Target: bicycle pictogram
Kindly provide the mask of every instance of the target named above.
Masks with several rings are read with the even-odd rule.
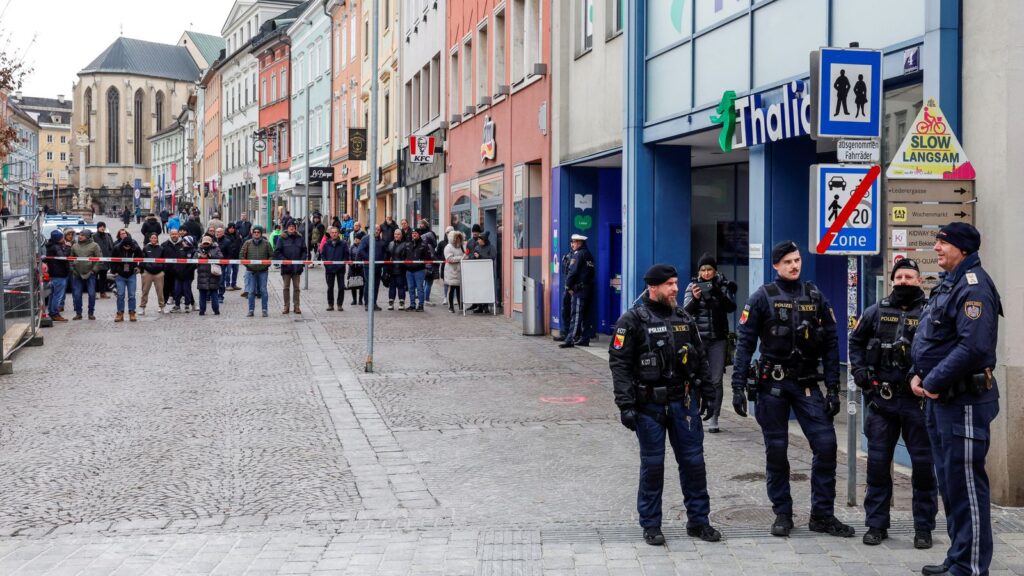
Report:
[[[942,116],[932,116],[929,112],[928,107],[924,107],[924,119],[916,124],[916,132],[919,134],[943,134],[946,132],[947,128]]]

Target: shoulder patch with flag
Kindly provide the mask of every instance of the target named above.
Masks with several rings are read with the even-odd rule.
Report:
[[[972,320],[976,320],[980,318],[982,314],[982,308],[983,310],[982,302],[978,301],[966,301],[965,304],[965,314],[968,318]]]
[[[749,317],[749,313],[750,307],[748,303],[747,305],[745,305],[740,317],[740,323],[744,325],[747,321]]]
[[[613,340],[612,347],[616,350],[620,350],[623,348],[625,340],[626,328],[617,328],[615,336]]]

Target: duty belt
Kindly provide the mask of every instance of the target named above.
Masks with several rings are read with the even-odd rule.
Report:
[[[764,358],[760,363],[759,370],[760,376],[759,381],[772,381],[779,382],[788,378],[795,381],[809,385],[824,379],[815,369],[813,373],[807,373],[807,370],[798,364],[787,365],[783,363],[774,362]]]
[[[943,400],[948,401],[965,394],[971,394],[976,396],[980,396],[992,389],[996,381],[991,368],[987,368],[983,371],[966,377],[949,387],[944,395]]]
[[[666,403],[672,401],[687,400],[689,397],[690,383],[661,386],[641,384],[637,385],[639,399],[643,402],[648,403]]]
[[[883,381],[878,384],[879,394],[881,398],[888,400],[899,394],[911,394],[911,389],[909,383],[903,382],[893,382]]]

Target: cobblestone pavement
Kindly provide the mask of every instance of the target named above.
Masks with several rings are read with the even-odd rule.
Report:
[[[791,435],[790,454],[799,525],[791,539],[770,538],[766,529],[772,518],[763,486],[763,445],[755,422],[725,415],[722,434],[705,437],[714,522],[726,535],[725,543],[709,544],[686,538],[678,479],[668,475],[665,493],[667,547],[649,547],[641,542],[634,509],[638,464],[636,440],[618,424],[605,362],[583,350],[560,350],[549,339],[521,337],[516,324],[492,317],[453,315],[439,305],[423,312],[378,312],[374,373],[366,373],[365,317],[361,308],[347,304],[344,312],[325,312],[322,271],[314,269],[301,316],[282,316],[278,276],[272,275],[271,318],[246,318],[240,292],[228,292],[221,316],[147,314],[136,323],[113,324],[114,300],[99,300],[97,321],[70,322],[44,331],[46,345],[17,353],[14,374],[0,381],[0,574],[479,574],[483,575],[838,574],[908,575],[941,558],[947,539],[937,530],[935,550],[918,552],[911,545],[909,478],[898,475],[892,538],[877,548],[807,532],[810,454],[799,434]],[[996,555],[993,574],[1024,574],[1024,512],[995,509]],[[863,530],[863,512],[839,505],[836,512]]]

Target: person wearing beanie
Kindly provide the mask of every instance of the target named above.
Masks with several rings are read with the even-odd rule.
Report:
[[[180,297],[177,293],[177,277],[185,275],[184,264],[169,263],[164,265],[164,302],[169,302],[173,299],[176,303],[169,312],[176,313],[181,311]],[[170,227],[168,234],[169,238],[161,246],[164,258],[173,259],[186,258],[187,250],[182,239],[182,231],[178,228]]]
[[[269,299],[267,288],[269,273],[269,264],[261,263],[244,264],[247,270],[245,281],[245,289],[241,295],[248,298],[248,312],[247,317],[254,317],[255,297],[260,295],[262,308],[262,316],[267,318]],[[263,237],[264,231],[262,226],[256,225],[251,228],[251,238],[244,242],[240,251],[239,258],[243,260],[270,260],[273,255],[273,249],[269,241]]]
[[[50,281],[50,292],[48,306],[48,315],[53,322],[64,322],[68,321],[60,313],[63,307],[66,294],[67,284],[71,271],[71,262],[64,260],[47,260],[46,264]],[[53,230],[46,246],[46,256],[56,258],[71,256],[71,248],[65,241],[64,234],[59,230]]]
[[[665,440],[669,436],[676,461],[687,515],[687,535],[709,542],[718,542],[722,535],[709,524],[710,504],[704,455],[702,421],[709,419],[714,395],[705,349],[700,339],[696,322],[677,302],[679,289],[677,272],[672,265],[656,264],[645,273],[644,280],[647,287],[639,302],[618,319],[609,349],[609,367],[612,374],[615,402],[620,412],[621,424],[636,434],[640,447],[640,482],[637,498],[637,511],[645,542],[651,545],[664,545],[665,537],[661,530]]]
[[[565,340],[558,346],[562,348],[571,348],[575,346],[589,346],[589,305],[594,287],[596,272],[595,262],[586,245],[587,236],[579,234],[572,234],[570,241],[571,251],[563,282],[565,291],[570,297],[570,307],[569,324],[566,328]]]
[[[199,292],[199,316],[205,316],[208,302],[212,305],[213,315],[220,315],[220,289],[224,266],[217,264],[197,264],[197,280],[196,285]],[[219,245],[215,241],[213,237],[206,235],[202,239],[195,253],[195,258],[206,259],[220,259],[224,257]]]
[[[717,260],[708,254],[703,254],[697,262],[698,273],[686,288],[684,295],[684,309],[695,318],[701,338],[707,349],[712,384],[715,390],[712,412],[708,427],[708,433],[716,433],[720,432],[719,421],[723,396],[723,379],[725,371],[730,325],[728,315],[736,311],[735,297],[737,285],[718,272]]]
[[[136,311],[136,295],[138,264],[134,262],[120,262],[111,264],[110,269],[113,274],[117,289],[116,300],[117,311],[114,322],[123,322],[126,302],[130,322],[137,322]],[[123,228],[117,231],[117,239],[112,250],[113,255],[120,258],[138,258],[143,256],[142,250],[132,238],[127,229]]]
[[[930,549],[937,511],[937,494],[932,455],[923,411],[919,400],[910,389],[907,373],[910,363],[910,348],[927,299],[921,287],[923,280],[917,262],[906,257],[895,264],[891,273],[892,291],[888,296],[865,310],[850,338],[849,349],[851,370],[857,386],[861,388],[871,409],[866,413],[865,430],[868,446],[867,484],[864,502],[866,531],[862,542],[867,545],[878,545],[888,538],[893,483],[891,468],[894,451],[902,433],[912,463],[913,511],[915,533],[914,548]]]
[[[1003,312],[1000,296],[992,279],[983,268],[978,251],[981,246],[980,232],[970,224],[955,222],[940,228],[933,248],[943,271],[940,284],[931,292],[931,297],[922,314],[928,321],[920,322],[911,347],[910,384],[913,393],[927,402],[925,410],[938,487],[944,504],[950,545],[942,564],[923,566],[922,574],[988,574],[993,554],[990,483],[985,469],[990,440],[990,424],[999,413],[999,390],[995,375],[999,317]]]
[[[756,401],[756,417],[761,427],[765,445],[767,490],[776,518],[770,529],[773,536],[788,537],[793,527],[793,502],[790,490],[790,467],[787,455],[790,414],[794,412],[815,457],[811,472],[811,501],[810,530],[840,537],[852,537],[856,530],[835,518],[837,440],[833,420],[841,408],[838,340],[835,316],[830,303],[813,283],[801,281],[802,258],[799,247],[791,239],[776,244],[770,253],[777,279],[760,287],[751,295],[740,316],[732,382],[734,411],[743,418],[747,416],[748,396]],[[761,355],[752,374],[750,363],[759,341]],[[825,386],[824,396],[818,384],[823,378]],[[748,377],[754,381],[748,390]],[[824,374],[817,371],[820,364]]]
[[[76,313],[72,320],[82,320],[83,305],[82,301],[83,291],[88,291],[89,298],[88,307],[88,316],[89,320],[95,320],[96,284],[96,275],[100,262],[84,260],[77,260],[72,263],[72,293],[74,308]],[[71,255],[80,258],[98,258],[102,257],[101,249],[93,239],[93,231],[84,228],[79,234],[79,241],[71,247]]]

